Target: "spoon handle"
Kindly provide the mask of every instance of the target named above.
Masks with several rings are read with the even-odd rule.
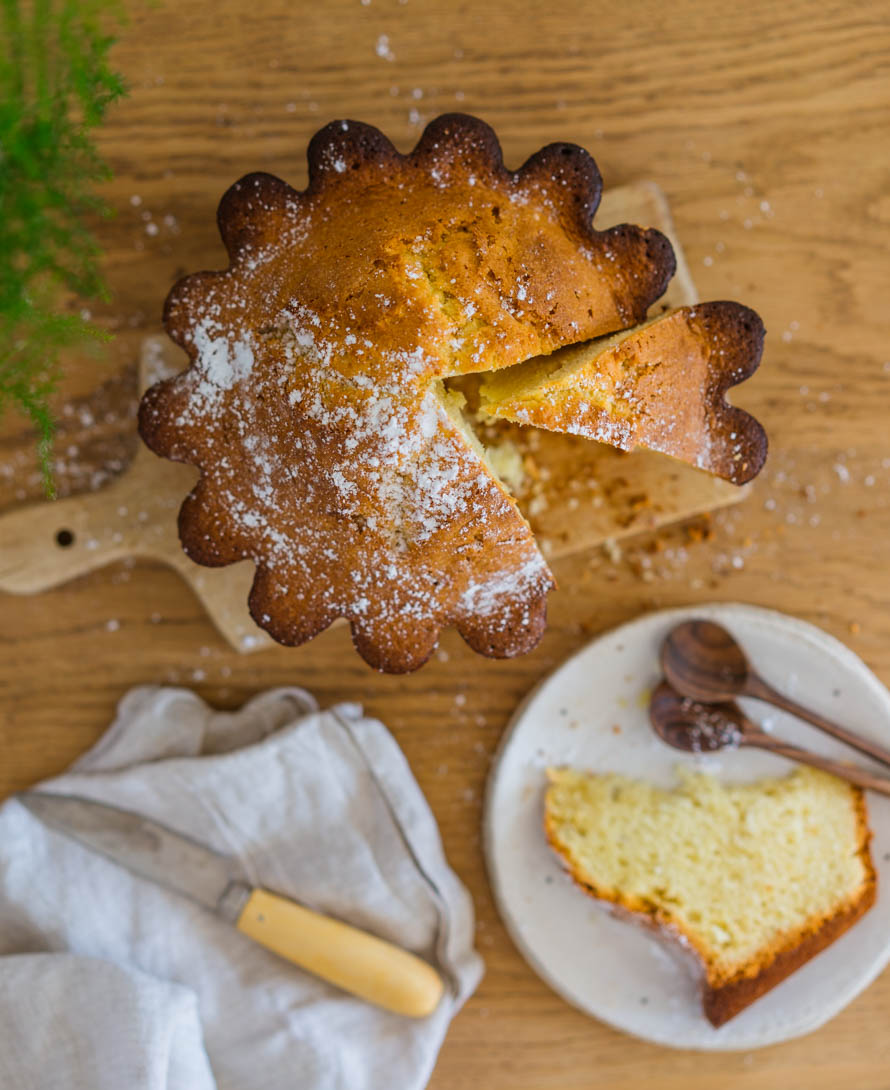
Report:
[[[749,679],[745,691],[745,695],[764,701],[807,722],[833,737],[890,768],[890,750],[854,733],[783,695],[754,674]]]
[[[798,762],[820,769],[858,786],[890,796],[890,780],[872,774],[863,769],[858,768],[820,756],[804,749],[775,740],[770,735],[759,732],[745,733],[742,744],[757,747]]]

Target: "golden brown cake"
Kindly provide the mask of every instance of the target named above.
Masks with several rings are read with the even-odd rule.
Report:
[[[506,170],[492,129],[470,116],[446,115],[432,122],[411,154],[402,156],[378,130],[352,121],[333,122],[309,144],[309,187],[300,193],[270,174],[250,174],[232,186],[221,201],[217,222],[231,262],[225,271],[197,273],[177,283],[166,300],[165,326],[190,357],[189,370],[148,390],[140,407],[140,434],[156,453],[200,467],[200,481],[181,507],[179,526],[184,550],[197,562],[215,567],[250,558],[257,567],[249,604],[256,622],[282,643],[301,644],[341,616],[350,623],[355,646],[370,664],[385,671],[414,670],[431,654],[443,625],[454,624],[474,649],[491,656],[513,655],[533,648],[544,628],[546,594],[554,582],[528,526],[465,423],[458,395],[445,390],[445,377],[499,369],[640,323],[674,271],[672,247],[659,232],[623,225],[600,233],[591,226],[602,188],[595,163],[582,148],[555,143],[534,154],[517,172]]]
[[[766,458],[767,439],[762,426],[749,414],[725,403],[726,390],[750,376],[759,364],[763,345],[764,327],[756,312],[735,302],[708,302],[676,309],[636,328],[555,351],[488,376],[481,386],[481,408],[489,415],[558,432],[577,434],[627,450],[642,447],[667,454],[740,485],[758,474]]]
[[[544,822],[547,839],[576,882],[589,894],[691,950],[703,971],[703,1007],[713,1025],[720,1026],[832,943],[874,904],[877,878],[870,855],[866,804],[862,790],[813,768],[800,768],[781,779],[725,786],[708,775],[683,770],[676,790],[666,790],[615,774],[592,774],[564,768],[548,770]]]

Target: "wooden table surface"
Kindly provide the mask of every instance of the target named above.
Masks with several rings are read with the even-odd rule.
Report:
[[[347,632],[337,627],[307,646],[241,657],[227,649],[174,573],[148,564],[119,564],[46,595],[0,601],[0,795],[62,769],[100,734],[127,687],[148,683],[186,683],[220,706],[233,706],[267,685],[305,684],[324,702],[356,698],[393,729],[435,811],[450,859],[474,896],[486,978],[451,1028],[431,1084],[435,1090],[658,1087],[703,1090],[737,1087],[884,1090],[890,1085],[890,972],[814,1036],[751,1054],[705,1055],[667,1051],[632,1040],[577,1013],[544,986],[519,957],[494,912],[480,849],[481,796],[489,761],[513,707],[535,682],[594,634],[654,607],[712,600],[738,600],[779,608],[820,625],[847,643],[890,683],[890,262],[890,17],[886,3],[762,2],[582,3],[344,0],[309,3],[162,2],[134,9],[113,56],[130,83],[131,96],[113,111],[100,143],[116,174],[106,193],[117,214],[99,227],[114,299],[92,313],[119,335],[103,358],[73,361],[60,399],[59,478],[62,492],[100,486],[132,456],[136,346],[157,327],[166,289],[183,272],[224,264],[213,215],[220,194],[238,175],[259,168],[304,185],[306,142],[330,118],[351,117],[377,124],[406,150],[436,113],[457,109],[479,114],[496,127],[511,165],[552,139],[577,141],[596,156],[607,186],[649,177],[665,188],[702,297],[740,299],[762,313],[769,331],[763,368],[736,399],[762,419],[771,435],[771,459],[748,501],[712,520],[633,540],[623,551],[558,562],[549,631],[534,654],[509,663],[482,660],[448,632],[435,659],[414,677],[377,677],[351,651]],[[29,436],[11,417],[0,432],[0,507],[40,498]]]

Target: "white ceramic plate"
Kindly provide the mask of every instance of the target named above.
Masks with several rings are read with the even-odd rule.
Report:
[[[499,750],[488,785],[485,814],[485,846],[489,873],[502,916],[517,946],[537,973],[571,1004],[618,1029],[665,1046],[705,1050],[746,1050],[772,1044],[810,1032],[835,1015],[878,975],[890,957],[890,798],[868,793],[873,858],[879,874],[879,900],[860,922],[824,952],[720,1029],[714,1029],[702,1014],[697,980],[667,948],[643,929],[611,917],[570,880],[545,842],[541,821],[546,766],[563,764],[626,774],[668,786],[675,782],[675,768],[690,762],[732,782],[785,774],[792,765],[784,759],[752,749],[701,757],[670,749],[655,736],[647,720],[648,695],[659,679],[658,652],[668,630],[680,620],[699,616],[719,621],[741,641],[758,671],[777,687],[862,734],[890,744],[890,693],[855,654],[819,629],[783,614],[749,606],[721,604],[652,613],[601,636],[576,654],[533,691],[518,710]],[[882,767],[813,729],[756,701],[743,701],[746,711],[778,736],[828,756],[859,760],[879,772]]]

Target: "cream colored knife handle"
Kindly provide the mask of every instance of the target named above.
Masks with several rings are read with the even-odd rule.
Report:
[[[420,958],[387,942],[344,923],[322,915],[263,889],[254,889],[235,925],[241,932],[276,954],[355,995],[391,1011],[412,1017],[424,1017],[436,1009],[443,992],[443,983],[437,972]]]

